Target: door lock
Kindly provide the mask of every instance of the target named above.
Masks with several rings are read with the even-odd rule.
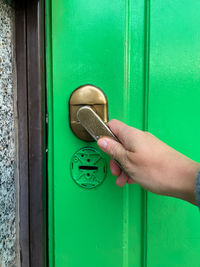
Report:
[[[71,95],[69,101],[69,105],[70,125],[72,130],[75,135],[79,138],[85,141],[95,141],[92,137],[84,128],[77,117],[77,114],[80,108],[86,106],[90,107],[95,113],[99,115],[99,116],[105,124],[106,123],[108,122],[108,108],[107,99],[104,93],[98,88],[92,85],[85,85],[76,89]]]

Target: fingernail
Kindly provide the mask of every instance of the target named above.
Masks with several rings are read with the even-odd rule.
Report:
[[[100,140],[102,139],[98,140],[98,143],[99,147],[103,149],[104,150],[105,150],[107,146],[107,143],[104,139]]]

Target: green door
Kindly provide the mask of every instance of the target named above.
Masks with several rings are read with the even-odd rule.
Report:
[[[95,149],[96,153],[100,152],[95,142],[88,143],[79,139],[72,133],[69,123],[69,112],[68,103],[71,93],[81,85],[92,84],[102,89],[108,100],[109,119],[116,118],[132,126],[149,131],[176,149],[195,160],[200,162],[200,121],[199,117],[200,95],[200,0],[194,0],[113,0],[46,0],[47,48],[47,90],[49,121],[48,143],[49,147],[48,172],[49,186],[49,261],[51,267],[138,267],[142,266],[155,267],[198,267],[200,263],[200,216],[197,208],[180,200],[159,196],[146,192],[137,185],[127,185],[123,188],[118,188],[115,184],[115,178],[109,172],[109,158],[101,152],[102,157],[106,160],[107,172],[104,182],[92,189],[81,187],[72,178],[71,168],[74,154],[81,149],[89,146]]]

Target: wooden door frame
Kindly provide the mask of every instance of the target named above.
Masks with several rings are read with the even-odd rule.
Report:
[[[17,96],[18,118],[18,152],[19,174],[19,238],[21,267],[42,267],[47,266],[47,184],[46,173],[47,175],[46,160],[47,156],[46,149],[46,101],[45,78],[45,31],[44,0],[17,0],[15,7],[15,22],[16,52],[17,80]]]

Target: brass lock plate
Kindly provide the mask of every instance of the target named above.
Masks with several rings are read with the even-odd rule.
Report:
[[[92,108],[100,117],[106,124],[108,121],[108,108],[107,99],[105,95],[102,90],[92,85],[85,85],[76,89],[71,95],[69,101],[69,114],[70,126],[74,134],[79,138],[83,140],[88,142],[90,141],[94,141],[94,140],[91,136],[83,127],[80,123],[77,118],[77,113],[80,108],[84,106],[88,106]]]

